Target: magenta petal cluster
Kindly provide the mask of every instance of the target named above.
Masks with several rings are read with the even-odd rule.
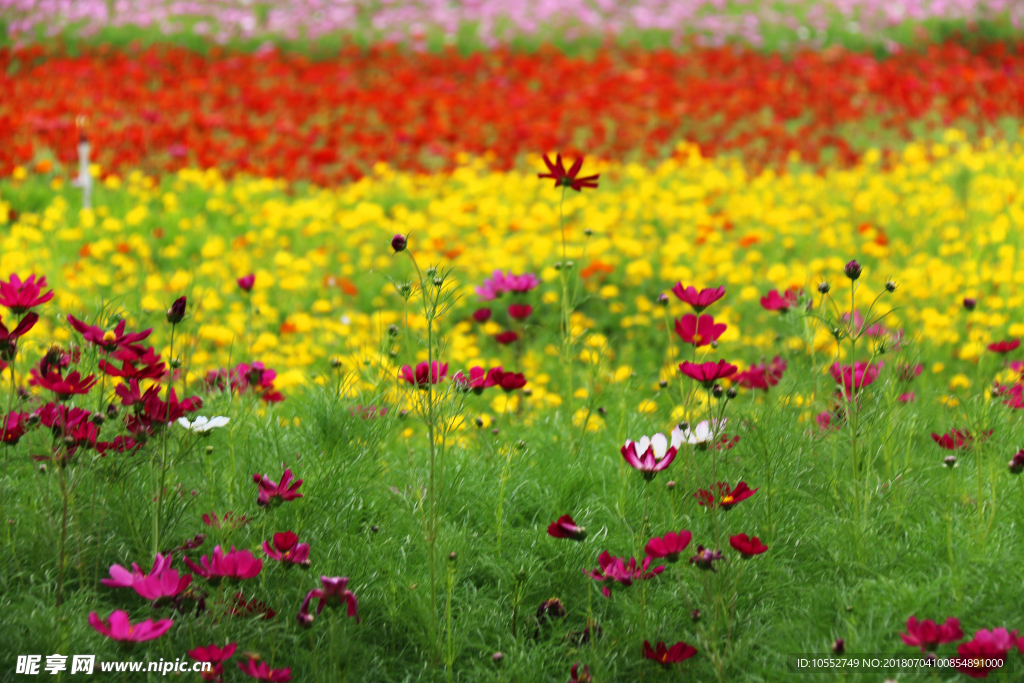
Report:
[[[725,293],[725,287],[710,288],[706,288],[699,291],[693,286],[683,287],[681,283],[677,283],[671,290],[673,294],[683,302],[689,304],[696,313],[700,313],[712,304],[724,297]]]
[[[678,451],[679,443],[673,434],[673,444],[669,446],[666,438],[662,434],[657,434],[646,443],[642,440],[638,442],[627,441],[621,449],[621,453],[626,462],[635,469],[640,471],[647,480],[653,479],[657,473],[667,468],[674,460]]]
[[[688,546],[692,539],[692,533],[688,530],[682,530],[678,532],[669,532],[663,537],[657,537],[650,539],[645,548],[645,551],[648,556],[655,558],[664,558],[670,562],[674,562],[678,561],[680,555]]]
[[[232,545],[230,552],[225,554],[219,545],[214,548],[212,557],[202,556],[198,565],[188,558],[184,558],[184,563],[197,574],[209,579],[220,577],[224,578],[247,579],[253,578],[259,574],[263,565],[263,561],[255,558],[249,550],[236,551]]]
[[[834,363],[830,370],[833,379],[848,393],[855,392],[873,383],[878,377],[883,365],[881,361],[875,364],[866,363],[858,360],[852,366]]]
[[[279,669],[271,669],[269,665],[264,661],[260,661],[250,658],[244,662],[240,661],[238,663],[239,668],[243,673],[252,678],[259,680],[271,681],[273,683],[286,683],[291,680],[291,668]]]
[[[918,621],[916,617],[911,616],[906,623],[907,633],[900,633],[901,638],[906,645],[920,648],[922,652],[933,651],[940,645],[958,641],[964,637],[958,618],[950,617],[941,626],[930,620]]]
[[[141,596],[151,601],[155,601],[165,597],[173,597],[185,591],[191,583],[193,577],[189,575],[181,575],[177,570],[171,569],[172,556],[167,556],[165,562],[147,576],[134,581],[132,588]]]
[[[687,314],[681,319],[676,321],[674,328],[684,343],[691,344],[695,347],[705,346],[717,341],[729,326],[724,323],[715,323],[712,315],[701,315]]]
[[[352,591],[347,589],[348,577],[334,577],[320,576],[322,587],[308,592],[297,616],[298,622],[303,625],[310,625],[315,618],[309,611],[310,602],[314,599],[319,599],[316,614],[318,616],[325,606],[338,606],[343,604],[347,605],[347,613],[349,617],[354,617],[359,624],[358,605],[356,597]]]
[[[636,558],[629,558],[628,562],[623,558],[613,556],[607,551],[603,551],[598,558],[599,567],[591,570],[583,569],[583,573],[602,584],[601,592],[607,598],[611,598],[611,587],[616,584],[626,587],[631,586],[634,580],[647,580],[663,572],[665,568],[664,564],[651,569],[649,568],[653,558],[649,556],[645,557],[642,566],[638,567]]]
[[[297,535],[292,530],[280,533],[275,533],[273,537],[273,548],[268,541],[263,541],[263,549],[267,556],[275,561],[309,566],[310,562],[309,558],[310,546],[304,543],[299,543]]]
[[[273,502],[284,502],[303,497],[303,494],[297,492],[304,481],[295,479],[290,469],[286,467],[279,483],[275,482],[266,475],[254,474],[253,479],[259,486],[257,505],[266,506]]]
[[[400,376],[404,381],[421,389],[426,389],[429,385],[438,383],[447,377],[448,368],[448,364],[435,361],[430,363],[424,362],[419,363],[414,370],[410,365],[403,365],[400,370]]]
[[[121,642],[140,642],[157,639],[169,630],[173,624],[172,620],[166,619],[157,621],[149,620],[131,624],[128,613],[120,610],[112,612],[108,620],[102,620],[96,612],[91,612],[88,617],[89,624],[97,631],[108,638]]]
[[[536,275],[529,273],[515,275],[510,272],[504,272],[499,269],[494,271],[491,278],[485,279],[481,286],[474,289],[482,301],[491,301],[506,293],[515,293],[520,294],[528,292],[538,286],[540,282]]]

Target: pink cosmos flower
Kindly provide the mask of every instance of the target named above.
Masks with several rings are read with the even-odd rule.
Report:
[[[509,392],[520,389],[526,385],[527,381],[522,373],[516,373],[504,371],[500,365],[489,370],[486,377],[485,386],[495,386],[501,388],[504,392]]]
[[[711,315],[702,315],[698,318],[695,314],[688,314],[675,322],[675,331],[685,343],[691,344],[695,347],[705,346],[717,341],[727,328],[728,324],[720,323],[716,324]]]
[[[662,565],[649,570],[652,559],[650,556],[645,557],[643,564],[638,569],[636,558],[630,558],[628,563],[622,558],[611,556],[607,550],[598,557],[600,567],[590,570],[582,569],[583,573],[602,584],[601,592],[607,598],[611,598],[611,586],[618,584],[624,587],[630,587],[634,580],[647,580],[663,572],[666,567]]]
[[[680,554],[684,551],[691,541],[692,537],[692,533],[686,529],[679,532],[669,532],[663,537],[656,537],[649,540],[645,547],[645,551],[648,556],[655,558],[664,558],[668,561],[673,563],[678,561]]]
[[[738,534],[730,537],[730,545],[736,550],[742,554],[744,558],[749,558],[767,551],[768,547],[763,545],[758,537],[749,538],[747,534]]]
[[[247,292],[251,292],[254,286],[255,280],[255,274],[250,274],[245,276],[244,276],[237,279],[237,284],[243,291]]]
[[[145,579],[147,575],[143,573],[136,563],[132,563],[132,570],[130,571],[117,564],[112,565],[109,569],[110,578],[99,581],[105,585],[111,587],[133,587],[136,582]],[[157,553],[150,575],[158,575],[171,566],[172,557]]]
[[[697,549],[697,555],[691,557],[688,561],[692,564],[703,570],[707,570],[716,571],[713,563],[724,559],[722,552],[718,550],[712,550],[699,545]]]
[[[232,657],[235,652],[237,647],[237,643],[230,643],[222,648],[214,644],[187,651],[189,657],[199,662],[209,662],[213,663],[213,668],[209,671],[201,672],[201,676],[204,680],[213,681],[220,680],[223,674],[223,664]]]
[[[461,391],[472,391],[478,395],[482,393],[484,389],[495,385],[490,380],[486,371],[482,367],[477,366],[470,368],[468,378],[461,370],[452,377],[452,381]]]
[[[572,666],[570,671],[571,677],[568,683],[594,683],[588,666],[584,665],[580,668],[581,664],[577,662]]]
[[[1009,632],[1004,627],[990,630],[978,630],[971,641],[960,644],[957,648],[959,658],[967,660],[954,668],[972,678],[985,678],[991,671],[1000,669],[1009,650],[1018,645],[1017,636],[1017,631]]]
[[[309,559],[310,545],[303,543],[299,544],[297,535],[292,530],[281,533],[275,533],[273,537],[273,548],[268,541],[263,541],[263,549],[267,556],[277,561],[307,566],[311,563]]]
[[[253,481],[258,484],[259,490],[257,504],[261,506],[266,506],[273,502],[287,502],[304,496],[297,492],[304,481],[295,479],[289,468],[285,468],[279,484],[270,479],[267,475],[253,474]]]
[[[23,282],[17,274],[11,274],[9,281],[0,281],[0,306],[7,307],[14,315],[21,315],[33,308],[48,302],[55,296],[52,290],[43,293],[42,290],[48,286],[45,275],[37,280],[35,274],[31,275]]]
[[[906,645],[920,648],[922,652],[935,651],[939,645],[955,642],[964,637],[958,618],[949,617],[944,624],[940,625],[933,621],[927,620],[919,622],[915,616],[911,616],[906,623],[907,633],[900,633],[901,638]]]
[[[508,308],[508,313],[511,318],[517,320],[525,320],[533,313],[533,307],[528,304],[510,304]]]
[[[146,351],[136,343],[143,340],[152,334],[152,328],[138,333],[125,333],[126,321],[122,320],[111,330],[104,330],[99,327],[89,325],[68,314],[67,319],[75,330],[82,334],[83,338],[108,353],[112,353],[122,348],[130,349],[141,355]]]
[[[534,274],[528,273],[521,275],[515,275],[510,272],[506,273],[499,269],[493,272],[492,277],[484,280],[483,284],[475,289],[481,301],[490,301],[499,297],[505,293],[526,293],[539,285],[540,281]]]
[[[34,327],[39,317],[36,313],[32,312],[24,316],[15,327],[13,330],[9,331],[6,325],[0,322],[0,356],[7,360],[11,360],[15,357],[19,339]]]
[[[683,433],[677,426],[672,433],[671,445],[666,435],[656,434],[649,438],[645,436],[638,441],[627,440],[620,451],[627,464],[642,473],[645,479],[649,481],[655,477],[657,473],[667,468],[673,461],[683,441]]]
[[[472,315],[473,319],[479,323],[485,323],[490,319],[492,312],[491,308],[482,308],[475,311]]]
[[[685,361],[678,366],[683,374],[701,383],[706,389],[710,389],[718,380],[730,377],[738,371],[737,367],[723,360],[715,362],[708,362],[701,364]]]
[[[250,658],[244,662],[239,661],[238,665],[241,671],[248,676],[255,679],[270,681],[273,683],[285,683],[291,680],[291,668],[277,669],[271,669],[269,665],[265,662]]]
[[[578,541],[582,541],[586,539],[587,535],[587,531],[585,527],[577,526],[570,515],[563,515],[549,525],[547,531],[550,536],[562,539],[570,539]]]
[[[151,601],[156,601],[165,597],[172,597],[185,591],[191,583],[193,577],[189,575],[180,575],[178,571],[170,568],[172,557],[168,556],[160,569],[155,568],[149,575],[134,581],[132,587],[139,595]]]
[[[727,483],[721,482],[717,482],[718,495],[717,505],[726,510],[730,509],[740,502],[749,498],[754,495],[758,489],[750,489],[746,482],[740,481],[734,489],[729,487]],[[715,496],[709,491],[701,489],[693,495],[698,499],[698,504],[702,506],[706,506],[710,508],[716,506],[716,501]]]
[[[901,394],[897,397],[897,401],[903,403],[907,403],[915,401],[915,392],[906,392]]]
[[[169,619],[156,621],[148,620],[131,625],[128,613],[119,610],[112,612],[108,620],[101,620],[97,612],[91,612],[88,616],[88,622],[96,631],[113,640],[121,642],[140,642],[157,639],[173,626],[173,621]]]
[[[225,554],[219,545],[214,548],[212,559],[205,555],[200,558],[199,566],[188,558],[184,558],[185,564],[197,574],[208,579],[221,577],[225,578],[248,579],[258,576],[264,563],[253,556],[249,550],[236,551],[232,545],[230,552]]]
[[[83,378],[77,370],[70,373],[63,378],[58,370],[53,370],[45,375],[40,375],[32,368],[31,373],[33,378],[38,385],[54,393],[59,401],[69,400],[72,396],[86,394],[92,389],[96,382],[95,375],[90,375]]]
[[[834,380],[843,387],[847,394],[853,393],[873,383],[877,378],[883,365],[881,361],[873,365],[858,361],[851,366],[834,363],[830,370]]]
[[[725,291],[725,287],[711,288],[706,288],[699,291],[694,287],[690,286],[683,288],[681,283],[677,283],[671,290],[673,294],[683,302],[689,304],[696,313],[700,313],[712,304],[724,297]]]
[[[973,444],[974,438],[967,430],[954,429],[949,432],[941,435],[934,433],[930,434],[934,441],[942,448],[946,450],[969,450]],[[982,436],[983,439],[992,433],[991,429]]]
[[[448,369],[448,364],[435,361],[429,364],[425,361],[419,363],[414,370],[410,365],[403,365],[400,370],[401,377],[408,383],[424,391],[431,384],[436,384],[443,380],[447,375]]]
[[[296,618],[301,625],[310,625],[315,618],[309,611],[309,605],[314,598],[319,600],[316,612],[317,617],[325,606],[339,606],[343,604],[347,605],[347,616],[356,618],[356,623],[360,622],[357,599],[353,592],[347,589],[349,579],[345,577],[334,577],[320,576],[322,587],[308,592]]]
[[[776,355],[770,364],[760,363],[751,366],[746,370],[737,374],[733,379],[741,386],[750,389],[760,389],[766,391],[770,388],[777,385],[786,369],[787,361]]]
[[[1014,339],[1012,340],[1005,340],[990,344],[986,347],[991,351],[1000,354],[1006,354],[1020,347],[1020,340]]]
[[[783,313],[796,306],[798,297],[797,291],[792,289],[788,289],[783,296],[776,290],[772,290],[766,296],[761,298],[760,302],[763,308],[770,311],[776,311]]]

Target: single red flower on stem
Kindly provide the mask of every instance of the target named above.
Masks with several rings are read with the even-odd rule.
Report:
[[[672,289],[673,294],[683,302],[689,304],[696,313],[700,313],[712,304],[724,297],[725,291],[724,287],[702,289],[698,292],[695,287],[691,286],[683,288],[681,283],[677,283]]]
[[[664,558],[669,562],[677,562],[681,553],[687,548],[692,539],[692,533],[687,530],[682,530],[678,532],[669,532],[663,537],[656,537],[649,540],[645,547],[645,551],[648,556],[655,558]]]
[[[201,672],[201,676],[204,680],[211,681],[219,680],[223,674],[223,663],[230,659],[234,654],[237,648],[237,643],[230,643],[222,648],[214,644],[187,651],[188,656],[198,662],[212,662],[213,668],[209,671],[205,671]]]
[[[787,361],[776,355],[770,364],[760,363],[751,366],[746,370],[737,374],[732,380],[741,386],[750,389],[759,389],[767,391],[772,387],[777,385],[786,369]]]
[[[736,550],[742,554],[744,558],[749,558],[767,551],[768,547],[763,545],[758,537],[749,538],[747,534],[741,534],[730,537],[730,545]]]
[[[56,369],[44,376],[39,374],[32,370],[32,375],[38,385],[54,393],[59,401],[66,401],[74,395],[87,394],[95,384],[96,380],[94,375],[89,375],[83,379],[78,371],[73,371],[64,378]]]
[[[237,279],[237,283],[240,288],[244,291],[248,293],[253,289],[255,281],[255,274],[251,274],[244,276]]]
[[[683,374],[701,383],[706,389],[710,389],[718,380],[730,377],[738,371],[737,367],[723,360],[716,362],[708,362],[701,364],[685,361],[678,366]]]
[[[104,330],[97,326],[89,325],[69,314],[67,318],[74,329],[83,335],[84,339],[107,352],[112,353],[123,347],[142,354],[146,351],[136,343],[143,340],[152,334],[152,328],[138,333],[125,333],[126,321],[122,320],[111,330]]]
[[[697,654],[697,650],[693,647],[682,641],[676,643],[668,648],[664,642],[658,642],[656,648],[652,648],[649,642],[645,640],[643,646],[643,654],[645,658],[653,660],[666,667],[672,664],[678,663],[690,658]]]
[[[461,391],[472,391],[478,395],[482,393],[484,389],[495,385],[491,381],[487,372],[479,366],[470,368],[468,378],[461,370],[452,377],[452,381]]]
[[[681,319],[675,321],[674,329],[684,343],[691,344],[695,347],[705,346],[717,341],[727,328],[728,324],[720,323],[716,324],[711,315],[703,315],[699,317],[693,314],[687,314]]]
[[[562,186],[570,187],[578,192],[585,188],[597,188],[599,174],[585,177],[577,177],[585,157],[581,156],[577,159],[567,172],[565,169],[560,154],[556,154],[556,160],[553,164],[545,153],[543,160],[549,172],[545,174],[538,174],[539,179],[554,179],[556,188]]]
[[[498,334],[494,337],[499,344],[506,345],[513,343],[519,339],[519,335],[513,331],[505,331]]]
[[[273,560],[280,562],[309,566],[310,562],[309,558],[310,546],[305,543],[299,543],[297,535],[292,530],[280,533],[275,533],[273,537],[273,548],[268,540],[263,542],[263,548],[266,555]]]
[[[34,312],[30,312],[24,316],[13,330],[9,331],[6,325],[0,322],[0,358],[7,360],[12,360],[16,355],[18,339],[32,329],[38,320],[39,316]]]
[[[584,664],[580,670],[580,663],[575,663],[571,668],[571,677],[568,683],[594,683],[589,671],[589,667]]]
[[[491,308],[482,308],[475,311],[472,315],[473,319],[479,323],[485,323],[490,319],[492,312]]]
[[[487,374],[487,386],[495,386],[499,387],[506,392],[510,392],[523,387],[527,382],[523,374],[503,371],[500,365],[489,370]]]
[[[259,490],[257,502],[258,506],[266,506],[274,502],[287,502],[304,496],[297,492],[304,480],[296,480],[289,468],[285,468],[280,483],[276,483],[266,475],[254,474],[253,481],[258,484]]]
[[[931,436],[936,443],[942,448],[946,450],[967,450],[972,447],[974,439],[970,432],[965,430],[953,429],[948,433],[940,435],[932,432]],[[982,435],[982,439],[988,436],[993,432],[990,430]]]
[[[930,620],[918,621],[915,616],[911,616],[906,623],[907,633],[900,633],[901,638],[906,645],[920,648],[922,652],[935,651],[939,645],[955,642],[964,637],[958,618],[950,617],[941,626]]]
[[[987,345],[988,350],[1000,354],[1006,354],[1020,347],[1020,340],[1015,339],[1011,340],[1004,340]]]
[[[315,615],[319,615],[325,606],[339,606],[343,604],[347,606],[347,616],[356,618],[356,623],[360,622],[357,599],[353,592],[346,587],[349,581],[348,577],[334,577],[320,576],[322,588],[309,591],[304,599],[297,617],[298,622],[302,625],[307,626],[313,622],[314,617],[309,611],[309,605],[314,598],[320,600]]]
[[[582,541],[586,539],[587,535],[587,531],[585,527],[577,526],[570,515],[563,515],[549,525],[547,531],[550,536],[562,539],[570,539],[578,541]]]
[[[851,366],[834,363],[830,370],[831,375],[837,384],[841,385],[848,395],[872,384],[879,376],[883,363],[879,362],[873,365],[858,360]]]
[[[21,315],[33,308],[48,302],[55,296],[52,290],[43,293],[42,290],[48,286],[45,275],[37,280],[35,275],[30,275],[24,282],[15,274],[11,274],[9,281],[0,281],[0,306],[4,306],[16,315]]]
[[[737,504],[753,496],[758,489],[750,489],[746,482],[740,481],[733,490],[726,482],[717,482],[717,488],[719,496],[717,502],[713,493],[707,490],[701,489],[693,495],[698,499],[699,505],[711,508],[717,505],[726,510],[730,509]]]
[[[772,290],[764,297],[760,299],[761,306],[765,309],[771,311],[777,311],[781,313],[785,313],[791,308],[795,307],[797,303],[798,295],[794,289],[786,290],[784,295],[780,294],[778,290]]]

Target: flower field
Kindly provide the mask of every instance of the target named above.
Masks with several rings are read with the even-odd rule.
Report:
[[[648,3],[541,4],[389,2],[369,8],[356,3],[0,3],[7,39],[0,47],[0,332],[2,607],[0,681],[85,674],[74,655],[92,655],[101,680],[318,681],[882,681],[1024,680],[1024,545],[1018,524],[1024,509],[1024,270],[1024,47],[1007,39],[1024,19],[1013,3]],[[115,662],[155,663],[151,673],[111,668]],[[146,42],[119,40],[128,22]]]

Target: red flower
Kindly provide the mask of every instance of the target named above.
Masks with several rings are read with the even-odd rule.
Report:
[[[129,349],[124,349],[114,352],[113,357],[123,363],[120,369],[103,358],[99,362],[99,369],[109,376],[127,379],[160,379],[166,374],[166,365],[160,361],[160,356],[156,354],[153,348],[147,348],[141,357],[136,354]]]
[[[510,304],[508,308],[508,313],[510,317],[516,320],[525,320],[533,313],[533,307],[528,304]]]
[[[211,681],[219,680],[223,673],[223,663],[230,659],[236,651],[237,643],[230,643],[222,648],[213,644],[187,651],[189,657],[199,662],[210,662],[214,664],[212,670],[201,672],[201,677],[205,680]]]
[[[427,362],[422,362],[417,365],[414,372],[411,366],[407,365],[402,366],[400,372],[402,378],[408,383],[424,390],[431,384],[436,384],[443,380],[447,375],[448,369],[448,364],[435,361],[429,364],[429,367]]]
[[[691,286],[683,288],[681,283],[677,283],[671,290],[681,301],[690,305],[696,313],[700,313],[712,304],[724,297],[725,291],[724,287],[702,289],[698,292],[695,287]]]
[[[587,531],[585,527],[577,526],[570,515],[563,515],[549,525],[547,531],[550,536],[563,539],[567,538],[578,541],[582,541],[586,539],[587,535]]]
[[[96,380],[94,375],[90,375],[83,379],[78,371],[74,371],[64,378],[56,369],[45,376],[37,374],[34,368],[31,372],[38,385],[56,394],[57,400],[64,401],[69,399],[74,395],[87,394],[95,384]]]
[[[482,308],[475,311],[472,315],[473,319],[479,323],[485,323],[490,319],[492,312],[491,308]]]
[[[4,306],[16,315],[21,315],[32,308],[39,306],[51,300],[55,296],[52,290],[42,293],[42,289],[48,286],[44,275],[37,280],[34,274],[30,276],[23,282],[16,274],[12,274],[9,281],[0,281],[0,306]]]
[[[776,311],[783,313],[796,306],[798,295],[796,290],[790,289],[785,292],[785,295],[780,295],[777,289],[770,291],[767,296],[761,298],[760,302],[763,308],[770,311]]]
[[[737,367],[723,360],[716,362],[708,362],[701,364],[693,363],[686,361],[679,365],[679,368],[683,374],[694,379],[702,384],[705,388],[710,389],[718,380],[730,377],[738,371]]]
[[[949,617],[943,625],[937,625],[934,621],[926,620],[920,622],[912,615],[907,622],[907,633],[899,635],[906,645],[920,648],[922,652],[933,651],[940,645],[955,642],[964,637],[958,618]]]
[[[656,648],[652,648],[649,642],[645,640],[643,646],[643,654],[645,658],[653,660],[666,667],[672,664],[679,663],[696,655],[697,651],[695,648],[682,641],[679,642],[668,648],[664,642],[658,642]]]
[[[500,344],[505,345],[513,343],[519,339],[519,335],[513,331],[506,331],[495,335],[495,340]]]
[[[356,618],[356,623],[360,622],[357,599],[353,592],[346,587],[349,581],[348,577],[334,577],[320,576],[321,588],[315,589],[308,592],[300,608],[297,618],[299,624],[309,626],[315,618],[309,611],[309,605],[314,598],[319,600],[316,613],[318,616],[325,606],[339,606],[343,604],[347,606],[347,616]]]
[[[82,334],[84,339],[101,348],[109,354],[121,348],[129,349],[140,354],[144,354],[144,349],[136,344],[150,336],[152,329],[136,333],[125,333],[126,322],[123,320],[118,323],[113,330],[105,330],[96,326],[91,326],[77,319],[73,315],[68,315],[67,319],[75,330]]]
[[[200,559],[200,564],[195,563],[186,556],[183,560],[185,564],[198,575],[209,579],[221,577],[243,579],[251,579],[259,574],[263,565],[263,561],[254,557],[250,551],[246,550],[236,551],[233,545],[226,555],[218,544],[210,557],[204,555]]]
[[[472,391],[478,395],[482,393],[484,389],[493,386],[489,373],[485,372],[483,368],[477,366],[469,369],[469,377],[467,377],[460,371],[453,376],[452,381],[458,388],[464,391]]]
[[[930,434],[934,441],[942,448],[948,450],[966,450],[971,448],[974,438],[968,431],[964,430],[953,429],[948,433],[940,435],[935,433]],[[982,435],[983,439],[992,434],[991,429]]]
[[[749,558],[767,551],[768,547],[763,545],[758,537],[749,538],[746,534],[740,534],[730,537],[730,545],[744,556],[744,558]]]
[[[3,443],[15,446],[26,431],[28,414],[15,411],[13,411],[3,420],[4,426],[2,437],[0,439]]]
[[[275,561],[309,566],[310,562],[309,558],[310,546],[304,543],[299,543],[297,535],[292,530],[281,533],[275,533],[273,537],[273,548],[268,540],[263,542],[263,548],[266,555]]]
[[[594,683],[589,671],[589,666],[584,665],[580,671],[580,663],[575,663],[571,668],[571,677],[568,683]]]
[[[1001,668],[1009,650],[1015,647],[1019,647],[1016,630],[1011,633],[1004,628],[997,628],[990,631],[983,629],[976,632],[972,640],[961,644],[956,649],[962,664],[954,667],[959,671],[973,678],[986,678],[989,672]]]
[[[740,502],[749,498],[754,495],[758,489],[751,489],[744,481],[740,481],[737,485],[735,489],[731,489],[727,483],[721,482],[717,482],[717,486],[719,497],[717,502],[718,506],[726,510],[730,509]],[[709,508],[714,507],[716,503],[715,496],[709,491],[701,489],[693,495],[698,499],[698,504]]]
[[[648,571],[652,556],[645,557],[642,567],[638,568],[636,558],[630,558],[628,563],[622,558],[611,556],[607,550],[599,555],[599,567],[591,570],[582,569],[583,573],[602,584],[601,592],[607,598],[611,598],[611,589],[616,583],[624,587],[630,587],[634,580],[647,580],[663,572],[666,568],[662,565]]]
[[[770,387],[777,385],[787,367],[787,361],[776,355],[770,364],[760,363],[752,366],[746,370],[737,374],[734,379],[739,385],[749,389],[761,389],[767,392]]]
[[[645,551],[648,556],[656,558],[665,558],[668,562],[677,562],[680,554],[684,551],[691,541],[692,537],[692,533],[686,529],[679,532],[669,532],[663,537],[656,537],[649,540],[645,547]]]
[[[273,683],[285,683],[291,680],[291,668],[279,669],[271,669],[267,663],[253,659],[249,659],[244,663],[239,660],[238,665],[242,672],[248,676],[256,679],[270,681]]]
[[[722,552],[717,550],[713,551],[700,545],[697,547],[697,554],[689,559],[690,563],[695,565],[702,570],[710,570],[715,573],[713,562],[724,559]]]
[[[695,347],[705,346],[717,341],[728,326],[723,323],[715,324],[713,317],[709,315],[702,315],[698,318],[695,314],[686,314],[682,319],[675,322],[675,331],[685,343],[691,344]]]
[[[555,187],[564,186],[570,187],[578,192],[585,188],[597,188],[599,175],[595,175],[577,178],[578,173],[581,169],[584,157],[580,156],[567,172],[565,169],[560,154],[556,155],[556,162],[552,164],[545,153],[543,160],[549,171],[547,174],[538,174],[539,179],[554,179],[556,183]]]
[[[0,357],[6,360],[11,360],[16,356],[17,346],[19,338],[31,330],[38,320],[38,314],[30,312],[21,319],[13,331],[9,331],[6,325],[0,322]]]
[[[253,481],[258,484],[259,490],[257,504],[261,506],[266,506],[273,502],[285,502],[300,498],[304,495],[297,492],[304,480],[295,480],[291,470],[286,467],[279,484],[270,479],[267,475],[253,474]]]
[[[405,250],[407,246],[407,239],[405,235],[399,234],[395,234],[391,241],[391,247],[395,253],[400,252]]]
[[[510,392],[514,390],[522,388],[527,383],[524,375],[519,373],[506,372],[499,366],[489,370],[487,374],[487,382],[489,386],[497,386],[506,392]]]
[[[876,380],[883,365],[882,361],[872,365],[857,360],[852,366],[834,363],[830,370],[834,380],[843,387],[847,394],[851,393],[870,385]]]
[[[1020,340],[1015,339],[1011,340],[1005,340],[990,344],[987,347],[990,351],[1001,354],[1005,354],[1017,349],[1020,345]]]
[[[245,276],[244,276],[237,279],[237,284],[243,291],[247,292],[251,292],[254,286],[255,280],[255,274],[250,274]]]

